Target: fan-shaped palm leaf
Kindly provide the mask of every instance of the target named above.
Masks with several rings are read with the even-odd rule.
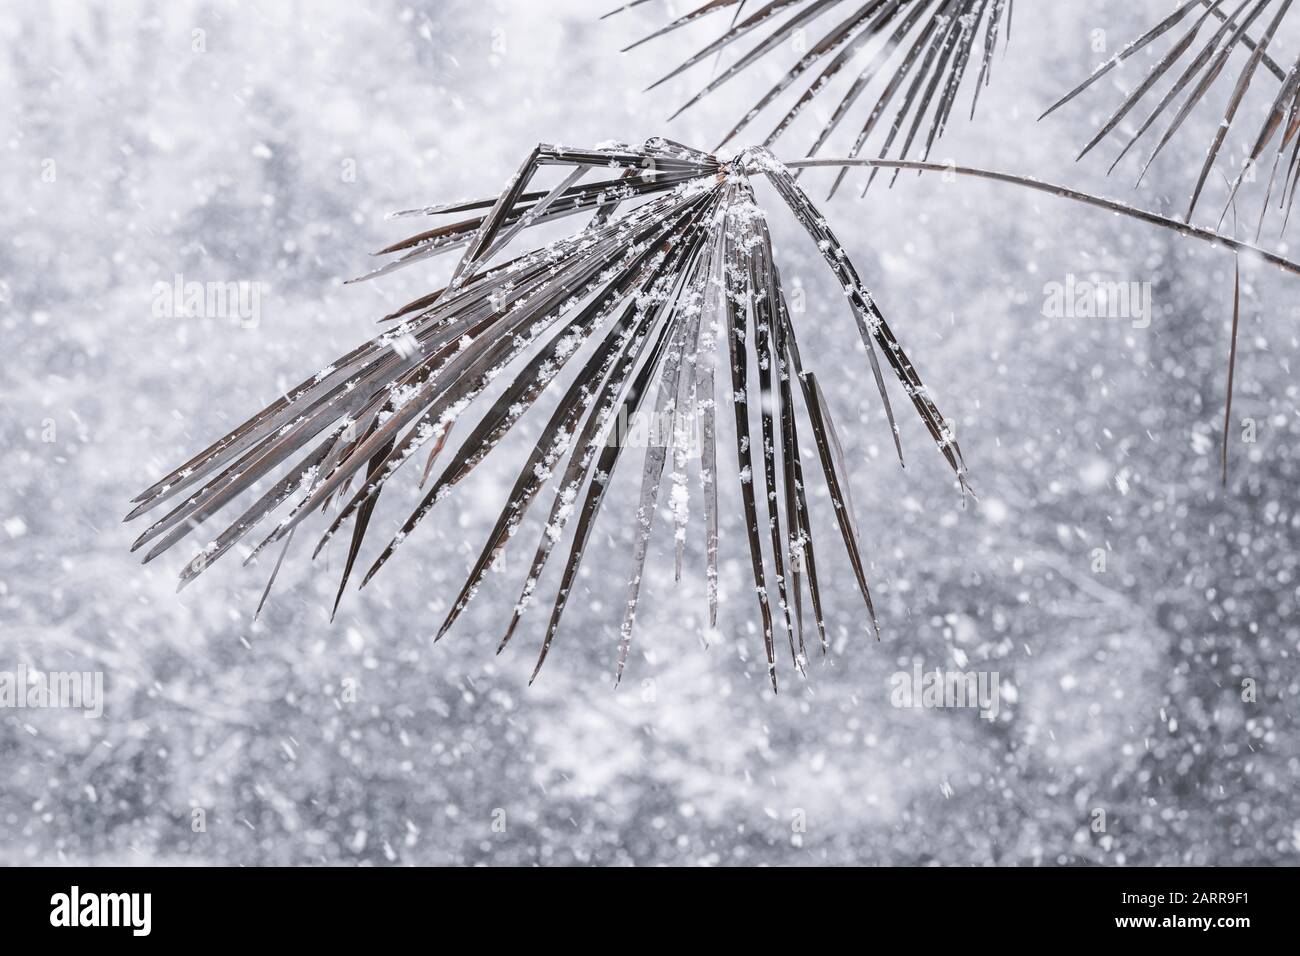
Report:
[[[580,351],[590,353],[555,409],[523,468],[491,534],[439,633],[450,627],[553,474],[561,478],[518,605],[501,644],[509,641],[566,526],[576,526],[538,661],[539,668],[554,639],[610,478],[628,446],[615,427],[652,400],[659,414],[712,417],[714,350],[722,351],[737,434],[736,465],[769,669],[776,683],[771,584],[796,664],[802,657],[801,595],[790,596],[806,577],[819,631],[824,631],[793,402],[800,395],[857,584],[874,625],[864,559],[830,411],[813,372],[803,367],[763,214],[756,204],[747,169],[756,161],[822,250],[853,312],[887,408],[879,350],[958,478],[964,481],[960,452],[948,427],[835,237],[791,176],[764,151],[748,151],[730,164],[666,141],[589,150],[539,146],[497,199],[419,210],[430,215],[479,212],[386,249],[398,266],[463,247],[448,286],[390,315],[399,324],[312,377],[139,496],[129,518],[170,503],[172,507],[135,542],[152,560],[236,498],[287,467],[287,473],[201,551],[181,575],[186,583],[286,504],[287,513],[252,552],[287,538],[308,515],[339,503],[321,546],[351,521],[352,533],[339,591],[350,577],[378,498],[400,466],[429,444],[436,456],[450,429],[503,372],[510,383],[467,434],[414,511],[363,577],[368,581],[438,502],[486,456]],[[618,664],[626,657],[666,456],[673,451],[680,495],[683,449],[657,444],[648,448],[637,518],[637,543]],[[499,254],[520,230],[582,212],[596,217],[573,235],[503,262]],[[711,617],[716,596],[717,527],[710,419],[706,498]],[[565,166],[571,174],[549,192],[527,190],[539,168]],[[760,440],[751,441],[750,411],[760,408]],[[750,365],[758,369],[758,402],[751,393]],[[766,508],[758,507],[760,471]]]
[[[959,88],[979,47],[980,70],[970,108],[973,116],[981,89],[988,81],[999,34],[1004,24],[1009,37],[1014,0],[772,0],[755,3],[749,16],[742,18],[746,0],[710,0],[627,48],[631,49],[712,13],[731,9],[731,24],[721,35],[654,84],[651,89],[755,35],[758,40],[679,109],[680,113],[788,41],[801,53],[797,62],[734,126],[718,146],[731,142],[764,110],[808,74],[813,77],[763,141],[768,147],[860,56],[867,59],[827,121],[823,125],[807,155],[815,155],[875,81],[882,91],[858,133],[850,155],[857,156],[876,130],[889,126],[878,155],[887,157],[901,133],[904,138],[897,157],[906,159],[924,129],[922,159],[926,158],[950,119]],[[814,41],[804,39],[824,15],[825,31]],[[647,0],[635,0],[610,14],[641,5]]]
[[[429,446],[422,486],[456,422],[480,412],[421,500],[364,574],[362,585],[382,567],[436,505],[488,455],[547,391],[560,395],[437,636],[441,637],[463,611],[539,496],[558,477],[545,526],[501,647],[511,640],[556,546],[572,525],[572,537],[536,666],[540,668],[554,640],[615,469],[632,443],[621,426],[648,405],[674,426],[648,443],[635,519],[636,542],[618,654],[619,674],[627,657],[661,485],[670,455],[678,564],[687,529],[685,420],[700,418],[707,593],[711,621],[717,616],[718,464],[714,407],[719,394],[735,416],[735,468],[768,669],[776,688],[776,615],[797,667],[804,656],[803,587],[825,650],[823,603],[812,536],[799,419],[806,423],[856,584],[874,630],[876,622],[842,451],[819,379],[803,362],[766,222],[754,194],[751,177],[765,177],[822,253],[853,315],[902,459],[884,368],[897,380],[963,489],[965,466],[950,429],[831,229],[786,168],[763,147],[747,149],[731,162],[658,138],[640,147],[617,145],[588,150],[539,145],[497,198],[432,207],[401,215],[468,215],[383,250],[395,258],[372,276],[461,247],[449,284],[386,317],[397,324],[309,378],[138,496],[127,519],[170,505],[135,542],[151,561],[245,494],[270,486],[184,568],[182,586],[279,512],[284,514],[247,556],[292,537],[305,518],[338,504],[316,550],[352,524],[339,594],[351,576],[381,493],[403,464]],[[805,160],[790,167],[834,165],[955,172],[1049,192],[1257,255],[1296,273],[1300,266],[1236,240],[1103,199],[1008,174],[900,160]],[[502,253],[524,229],[576,215],[591,219],[571,235],[507,259]],[[528,189],[546,165],[567,171],[550,190]],[[581,365],[566,387],[555,384],[570,364]],[[490,406],[478,399],[502,382]]]
[[[1270,197],[1286,149],[1292,149],[1283,180],[1282,204],[1289,208],[1293,201],[1300,165],[1300,58],[1285,72],[1268,54],[1294,0],[1183,0],[1173,11],[1142,36],[1129,44],[1047,111],[1045,117],[1079,95],[1124,62],[1168,34],[1176,39],[1081,152],[1080,159],[1113,133],[1125,140],[1111,170],[1154,128],[1163,122],[1163,131],[1142,167],[1139,180],[1222,76],[1234,51],[1242,50],[1243,60],[1220,122],[1209,144],[1184,217],[1190,221],[1248,91],[1265,70],[1282,82],[1243,166],[1232,175],[1230,204],[1243,182],[1254,178],[1254,171],[1275,137],[1278,145],[1268,188]],[[1168,87],[1133,135],[1116,134],[1122,122],[1166,80]],[[1250,31],[1259,30],[1257,41]]]

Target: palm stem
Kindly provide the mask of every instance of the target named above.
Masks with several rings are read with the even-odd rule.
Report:
[[[975,178],[1018,186],[1091,206],[1169,229],[1180,234],[1226,248],[1236,253],[1249,253],[1285,271],[1300,275],[1300,264],[1277,254],[1210,229],[1193,225],[1121,202],[1053,183],[1014,174],[979,168],[918,161],[875,158],[829,158],[795,160],[783,164],[792,169],[856,166],[860,167],[946,173],[969,178]]]

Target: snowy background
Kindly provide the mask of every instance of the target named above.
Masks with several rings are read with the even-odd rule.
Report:
[[[444,265],[344,287],[370,265],[366,253],[406,234],[387,211],[495,191],[536,141],[585,144],[663,134],[708,148],[790,59],[773,60],[669,124],[662,120],[702,83],[708,68],[644,95],[639,91],[715,33],[718,21],[622,55],[617,50],[667,19],[666,1],[600,22],[604,2],[39,3],[27,0],[0,17],[1,207],[0,670],[103,670],[108,701],[101,721],[64,711],[0,710],[0,863],[448,863],[827,864],[1286,863],[1300,854],[1300,747],[1297,743],[1300,552],[1296,279],[1247,263],[1229,488],[1218,486],[1233,258],[1154,228],[1000,185],[903,176],[894,191],[846,189],[823,208],[960,437],[980,503],[966,506],[915,417],[901,416],[908,468],[899,470],[850,317],[812,245],[773,205],[779,260],[809,294],[801,334],[806,359],[828,383],[848,456],[884,634],[876,644],[842,567],[829,597],[833,652],[771,694],[756,632],[734,486],[724,485],[723,611],[706,650],[700,548],[687,552],[695,572],[674,589],[670,535],[656,538],[628,676],[616,691],[611,677],[632,521],[609,507],[559,638],[537,683],[526,684],[543,623],[535,612],[506,655],[492,654],[529,556],[518,550],[444,641],[429,641],[500,506],[519,455],[496,453],[379,576],[327,620],[342,549],[315,564],[292,552],[260,621],[251,618],[269,566],[222,562],[177,596],[184,547],[142,568],[127,549],[144,525],[120,523],[130,497],[311,372],[373,334],[375,317],[434,287]],[[1034,118],[1097,63],[1170,7],[1154,2],[1024,3],[974,124],[955,120],[936,157],[1043,176],[1179,214],[1224,95],[1196,114],[1135,195],[1131,161],[1106,180],[1113,145],[1075,166],[1072,158],[1119,96],[1112,83],[1042,123]],[[998,672],[1004,695],[1000,715],[891,707],[889,675],[922,666]],[[1069,275],[1153,283],[1154,321],[1044,318],[1044,287]],[[153,286],[185,280],[265,282],[260,321],[152,317]],[[811,134],[801,124],[776,149],[800,157]],[[804,177],[819,202],[831,176]],[[1300,37],[1279,40],[1287,65]]]

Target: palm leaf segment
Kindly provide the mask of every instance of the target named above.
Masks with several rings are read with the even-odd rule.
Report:
[[[1293,4],[1293,0],[1183,0],[1168,16],[1119,52],[1047,111],[1045,116],[1068,103],[1135,54],[1169,35],[1176,39],[1081,152],[1080,159],[1113,133],[1124,142],[1111,170],[1146,136],[1163,124],[1163,130],[1143,165],[1139,180],[1223,74],[1233,53],[1240,50],[1244,58],[1219,124],[1208,147],[1184,217],[1190,221],[1247,92],[1265,70],[1282,82],[1260,127],[1246,160],[1231,178],[1231,194],[1224,210],[1225,215],[1242,184],[1255,178],[1255,170],[1273,142],[1277,144],[1263,211],[1267,211],[1279,170],[1284,170],[1279,204],[1290,210],[1300,175],[1300,59],[1286,72],[1267,54]],[[1167,80],[1168,89],[1157,98],[1145,119],[1131,135],[1116,133],[1121,123]]]
[[[858,156],[871,135],[887,123],[888,131],[875,155],[884,158],[897,146],[899,158],[907,158],[924,133],[923,160],[946,128],[969,65],[978,58],[981,67],[970,109],[974,113],[981,88],[987,85],[999,34],[1004,23],[1009,37],[1014,0],[775,0],[754,3],[745,17],[746,0],[710,0],[632,45],[629,50],[714,12],[731,9],[730,28],[654,84],[651,89],[755,35],[757,42],[677,110],[679,114],[771,52],[793,42],[801,58],[730,130],[718,147],[735,139],[756,117],[794,85],[807,78],[803,92],[762,142],[769,147],[824,90],[857,59],[863,62],[853,82],[819,132],[808,155],[816,155],[874,81],[880,80],[880,93],[858,133],[850,156]],[[825,14],[831,24],[818,39],[803,41],[813,24]],[[635,0],[613,13],[643,4],[647,0]]]
[[[438,503],[482,461],[545,392],[562,393],[439,632],[440,638],[460,615],[536,500],[557,479],[543,533],[501,646],[509,642],[558,541],[572,524],[572,539],[536,666],[540,668],[556,634],[611,478],[626,449],[617,425],[650,406],[675,425],[646,450],[636,518],[636,543],[619,651],[619,674],[627,655],[660,488],[669,470],[679,569],[687,528],[687,417],[699,416],[709,616],[716,621],[718,537],[716,396],[734,411],[735,459],[768,669],[776,687],[776,616],[798,667],[804,659],[803,588],[824,650],[825,624],[810,522],[797,404],[801,402],[844,547],[873,627],[876,623],[840,445],[818,377],[802,361],[764,215],[756,203],[750,176],[764,175],[817,244],[850,304],[897,442],[880,356],[901,385],[964,489],[964,463],[950,431],[831,230],[788,171],[763,148],[749,149],[731,162],[657,138],[640,147],[536,148],[497,198],[413,210],[401,215],[464,216],[383,250],[395,258],[372,276],[456,249],[463,250],[446,287],[410,303],[386,318],[396,324],[309,378],[140,495],[127,519],[170,506],[135,542],[150,561],[246,492],[260,490],[260,497],[202,549],[182,572],[182,586],[278,512],[282,515],[247,558],[291,536],[308,515],[338,507],[315,551],[351,523],[340,597],[357,561],[378,498],[404,463],[427,451],[422,490],[438,457],[447,459],[420,502],[362,577],[368,582]],[[571,236],[511,257],[501,254],[522,230],[578,215],[590,218]],[[454,452],[440,455],[453,427],[473,413],[477,419]],[[557,165],[566,175],[550,190],[528,189],[537,172]],[[565,389],[555,383],[569,364],[582,366]],[[499,377],[507,383],[491,402],[478,401]]]

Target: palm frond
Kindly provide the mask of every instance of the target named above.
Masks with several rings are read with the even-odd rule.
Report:
[[[770,106],[808,74],[812,78],[762,142],[770,147],[794,122],[860,56],[867,60],[817,135],[807,155],[816,155],[873,83],[881,90],[860,129],[850,154],[857,157],[877,130],[884,132],[884,144],[875,152],[888,157],[900,134],[904,135],[896,157],[906,159],[924,131],[921,153],[924,160],[946,128],[968,68],[977,59],[980,65],[970,109],[974,115],[981,89],[989,82],[993,57],[1003,28],[1009,38],[1015,0],[768,0],[741,19],[746,0],[710,0],[627,48],[632,49],[715,12],[731,9],[731,24],[722,34],[652,85],[651,89],[732,48],[740,47],[745,37],[756,36],[756,42],[706,84],[673,115],[680,114],[773,51],[797,40],[801,55],[795,64],[731,129],[717,147],[730,143]],[[804,41],[823,15],[832,19],[817,39]],[[646,2],[635,0],[607,16]]]
[[[735,413],[736,469],[769,672],[775,688],[774,609],[784,622],[794,662],[803,666],[802,622],[792,616],[805,580],[821,632],[824,628],[797,429],[795,395],[799,395],[866,611],[875,626],[863,551],[828,403],[811,371],[804,371],[765,220],[749,178],[757,165],[821,249],[850,305],[885,403],[885,365],[899,381],[964,488],[964,467],[951,431],[833,233],[789,173],[764,150],[748,150],[731,163],[662,139],[637,146],[571,149],[539,145],[496,199],[429,208],[428,215],[476,214],[385,249],[394,260],[373,274],[463,248],[446,287],[397,310],[395,325],[310,378],[138,496],[129,518],[170,505],[134,543],[150,560],[172,547],[256,485],[272,483],[257,500],[202,548],[180,575],[185,584],[279,513],[249,556],[290,537],[309,516],[338,505],[315,550],[352,525],[340,596],[365,542],[377,500],[404,463],[430,445],[436,456],[453,425],[480,407],[477,399],[499,378],[507,384],[451,453],[414,510],[364,574],[364,585],[437,504],[493,450],[578,355],[587,356],[546,423],[438,636],[453,624],[550,480],[558,476],[546,524],[502,644],[510,642],[555,548],[574,525],[536,667],[550,650],[612,477],[629,446],[617,426],[652,402],[658,416],[705,418],[708,450],[704,465],[710,619],[716,616],[717,515],[714,440],[715,360],[730,368],[730,387],[720,393]],[[620,674],[631,638],[641,579],[669,454],[673,460],[674,495],[685,494],[686,456],[674,436],[647,448],[636,516],[636,546],[618,657]],[[581,213],[595,217],[565,239],[507,258],[501,254],[523,229]],[[542,166],[562,166],[568,175],[549,192],[528,189]],[[751,434],[750,416],[757,403],[760,432]],[[758,369],[757,400],[748,374]]]
[[[1115,135],[1124,143],[1110,171],[1153,130],[1163,129],[1142,166],[1138,182],[1225,73],[1232,54],[1242,50],[1243,61],[1192,190],[1184,219],[1190,222],[1248,91],[1266,70],[1281,83],[1244,163],[1230,178],[1230,196],[1220,216],[1220,223],[1243,183],[1254,179],[1257,166],[1276,139],[1276,153],[1261,216],[1261,226],[1287,149],[1292,149],[1284,170],[1280,204],[1288,210],[1294,199],[1300,160],[1300,58],[1285,72],[1268,53],[1293,6],[1292,0],[1183,0],[1172,12],[1098,68],[1089,78],[1067,94],[1044,113],[1045,117],[1076,98],[1137,53],[1170,34],[1175,41],[1127,96],[1080,154],[1080,159],[1109,137]],[[1168,87],[1132,135],[1118,134],[1121,123],[1166,81]],[[1259,29],[1258,40],[1251,34]]]
[[[439,631],[440,639],[460,616],[538,498],[554,480],[548,517],[500,647],[508,645],[533,599],[553,552],[574,526],[533,677],[554,641],[615,470],[634,443],[621,427],[645,405],[674,426],[646,447],[635,511],[636,542],[617,654],[620,677],[631,642],[643,573],[669,459],[678,572],[685,542],[688,458],[682,422],[700,420],[707,598],[711,624],[717,612],[719,462],[715,408],[719,398],[734,414],[735,467],[767,666],[775,690],[778,619],[796,667],[804,667],[804,586],[824,652],[826,643],[821,583],[813,543],[800,432],[806,422],[851,570],[873,630],[880,635],[866,575],[867,559],[831,409],[815,372],[805,366],[753,178],[764,177],[822,253],[853,315],[901,459],[901,441],[887,389],[888,367],[965,491],[965,464],[950,428],[834,233],[789,170],[822,166],[948,172],[1048,192],[1258,256],[1294,273],[1300,265],[1243,242],[1101,198],[1009,174],[900,159],[805,160],[783,165],[765,147],[751,147],[729,161],[657,137],[638,147],[618,144],[590,149],[538,145],[498,197],[409,212],[433,216],[478,213],[389,247],[390,265],[408,264],[463,247],[447,285],[390,315],[394,325],[304,381],[136,497],[127,520],[169,506],[132,545],[152,561],[249,492],[260,496],[202,547],[181,573],[182,587],[262,526],[245,562],[279,541],[286,551],[301,523],[336,506],[314,553],[351,525],[340,596],[364,547],[378,498],[407,460],[430,448],[418,482],[423,489],[436,459],[444,459],[440,473],[361,578],[364,587],[433,509],[491,453],[545,394],[559,396]],[[525,229],[580,214],[590,220],[568,236],[508,257],[504,252]],[[533,179],[548,165],[565,170],[557,187],[528,191]],[[454,425],[476,415],[454,451],[444,451]],[[557,384],[570,364],[581,365],[565,387]],[[720,362],[730,387],[716,382]]]

